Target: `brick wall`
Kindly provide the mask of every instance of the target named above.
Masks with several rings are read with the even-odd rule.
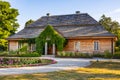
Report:
[[[112,39],[83,39],[85,40],[81,39],[83,40],[78,39],[80,40],[75,39],[74,41],[74,39],[70,39],[69,41],[68,39],[68,42],[64,49],[64,51],[70,51],[74,52],[75,50],[75,42],[78,42],[79,40],[80,44],[80,51],[78,52],[84,53],[88,53],[99,52],[103,53],[105,50],[109,50],[111,53],[112,49]],[[94,51],[94,41],[98,41],[99,43],[99,50],[98,51]]]

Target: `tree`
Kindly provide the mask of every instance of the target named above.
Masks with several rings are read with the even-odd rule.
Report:
[[[99,21],[102,26],[106,28],[105,29],[114,34],[118,37],[118,41],[116,42],[116,46],[120,48],[120,24],[116,21],[114,21],[110,18],[112,17],[107,17],[104,15],[102,15],[100,20]]]
[[[17,29],[19,26],[18,22],[17,24],[17,19],[16,19],[19,14],[17,9],[11,8],[11,4],[10,6],[9,2],[3,1],[0,0],[0,50],[2,50],[6,49],[7,45],[7,40],[5,40],[8,36],[14,34],[15,32],[16,30],[17,32]]]
[[[26,27],[35,21],[31,19],[29,20],[25,23],[25,27]]]
[[[105,29],[112,33],[116,35],[119,35],[117,33],[120,26],[118,22],[116,21],[112,21],[111,17],[107,17],[104,15],[102,15],[100,20],[99,21],[102,26],[106,28]]]

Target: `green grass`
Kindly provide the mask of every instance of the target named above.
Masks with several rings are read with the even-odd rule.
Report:
[[[120,63],[118,62],[91,62],[93,63],[89,66],[85,68],[80,68],[73,70],[62,71],[54,72],[43,73],[29,74],[16,75],[0,76],[0,80],[120,80]]]

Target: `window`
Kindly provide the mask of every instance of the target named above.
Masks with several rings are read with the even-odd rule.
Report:
[[[94,49],[95,51],[99,50],[99,42],[98,41],[94,41]]]
[[[36,49],[36,45],[35,44],[31,44],[31,51],[35,51]]]
[[[74,46],[75,44],[75,51],[80,51],[80,42],[75,42]]]
[[[21,42],[19,42],[18,47],[19,49],[23,47],[24,44]]]

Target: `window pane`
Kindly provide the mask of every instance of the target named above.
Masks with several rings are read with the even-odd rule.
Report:
[[[96,40],[94,43],[94,50],[99,50],[99,44]]]
[[[80,51],[80,42],[75,42],[75,51]]]

